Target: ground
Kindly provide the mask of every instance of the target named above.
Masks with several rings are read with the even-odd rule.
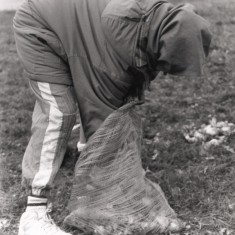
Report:
[[[199,129],[203,124],[207,125],[212,119],[231,123],[235,123],[235,68],[235,0],[194,0],[186,1],[195,4],[198,8],[198,12],[210,22],[213,37],[210,54],[204,69],[204,77],[198,78],[161,76],[153,82],[150,89],[147,93],[145,104],[137,109],[143,119],[144,136],[142,157],[143,165],[149,177],[161,185],[171,205],[183,220],[185,220],[192,226],[188,234],[207,234],[224,235],[235,234],[235,186],[234,182],[235,176],[235,134],[231,133],[222,144],[204,149],[202,142],[188,142],[185,137],[185,126],[192,127]],[[0,235],[16,235],[19,218],[24,209],[26,198],[26,192],[22,190],[20,185],[21,175],[21,163],[24,151],[30,136],[31,117],[34,100],[28,88],[27,82],[24,78],[23,70],[16,53],[12,29],[12,20],[15,12],[0,12],[0,108],[0,176],[1,180],[0,189]],[[68,201],[72,181],[73,167],[77,159],[76,144],[78,134],[76,130],[71,137],[68,149],[60,172],[57,178],[53,194],[55,198],[53,217],[60,226],[67,212],[64,205]],[[184,2],[181,0],[172,0],[172,2]],[[75,229],[73,234],[78,234]]]

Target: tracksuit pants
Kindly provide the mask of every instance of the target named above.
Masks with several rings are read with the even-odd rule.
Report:
[[[63,160],[70,134],[76,121],[77,107],[73,89],[73,86],[40,82],[29,80],[30,86],[36,97],[36,101],[32,119],[31,137],[27,147],[23,158],[22,169],[23,185],[31,188],[32,192],[32,195],[39,196],[46,196],[59,169]]]
[[[76,115],[78,110],[73,88],[70,71],[64,49],[54,33],[43,27],[30,7],[30,1],[25,0],[20,9],[16,14],[13,22],[17,52],[25,70],[25,74],[29,81],[30,86],[36,97],[35,107],[33,113],[32,120],[31,137],[25,152],[22,165],[22,182],[23,186],[31,188],[33,196],[47,196],[48,192],[57,173],[61,165],[71,131],[76,121]]]

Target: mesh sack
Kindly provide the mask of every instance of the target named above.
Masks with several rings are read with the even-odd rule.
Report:
[[[145,173],[141,163],[141,153],[142,131],[141,119],[134,110],[135,103],[129,103],[115,111],[106,119],[102,125],[90,139],[86,147],[82,152],[76,165],[73,187],[69,204],[70,213],[65,219],[65,223],[85,230],[94,232],[101,235],[112,234],[131,234],[136,233],[147,234],[165,232],[172,225],[172,221],[177,221],[176,214],[169,205],[159,185],[151,181],[145,177]]]

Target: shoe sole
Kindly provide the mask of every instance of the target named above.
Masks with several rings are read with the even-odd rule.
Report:
[[[19,230],[18,235],[24,235],[24,232],[22,228],[19,228]]]

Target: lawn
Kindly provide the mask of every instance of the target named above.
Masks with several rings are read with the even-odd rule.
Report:
[[[172,207],[176,210],[180,217],[191,225],[191,229],[188,234],[207,234],[224,235],[235,234],[235,136],[233,132],[225,134],[221,132],[217,135],[211,135],[197,141],[188,141],[185,134],[204,127],[210,123],[226,122],[235,124],[235,16],[235,0],[229,0],[184,0],[196,5],[200,14],[210,22],[213,39],[210,53],[205,69],[204,76],[199,78],[160,76],[152,83],[151,88],[147,93],[145,104],[137,109],[143,119],[144,135],[142,161],[149,177],[160,184],[166,195]],[[34,101],[23,73],[22,67],[17,56],[12,29],[12,19],[15,12],[0,12],[0,135],[0,235],[16,235],[18,222],[26,201],[26,192],[20,187],[21,173],[21,162],[30,134],[31,117]],[[67,212],[65,204],[68,200],[73,177],[73,167],[77,159],[76,144],[78,134],[76,130],[71,137],[69,145],[61,170],[58,175],[52,195],[55,199],[53,217],[60,226]],[[205,143],[214,138],[220,138],[223,134],[225,138],[222,143],[206,147]],[[172,0],[172,2],[184,2],[181,0]],[[74,235],[78,232],[73,229]]]

